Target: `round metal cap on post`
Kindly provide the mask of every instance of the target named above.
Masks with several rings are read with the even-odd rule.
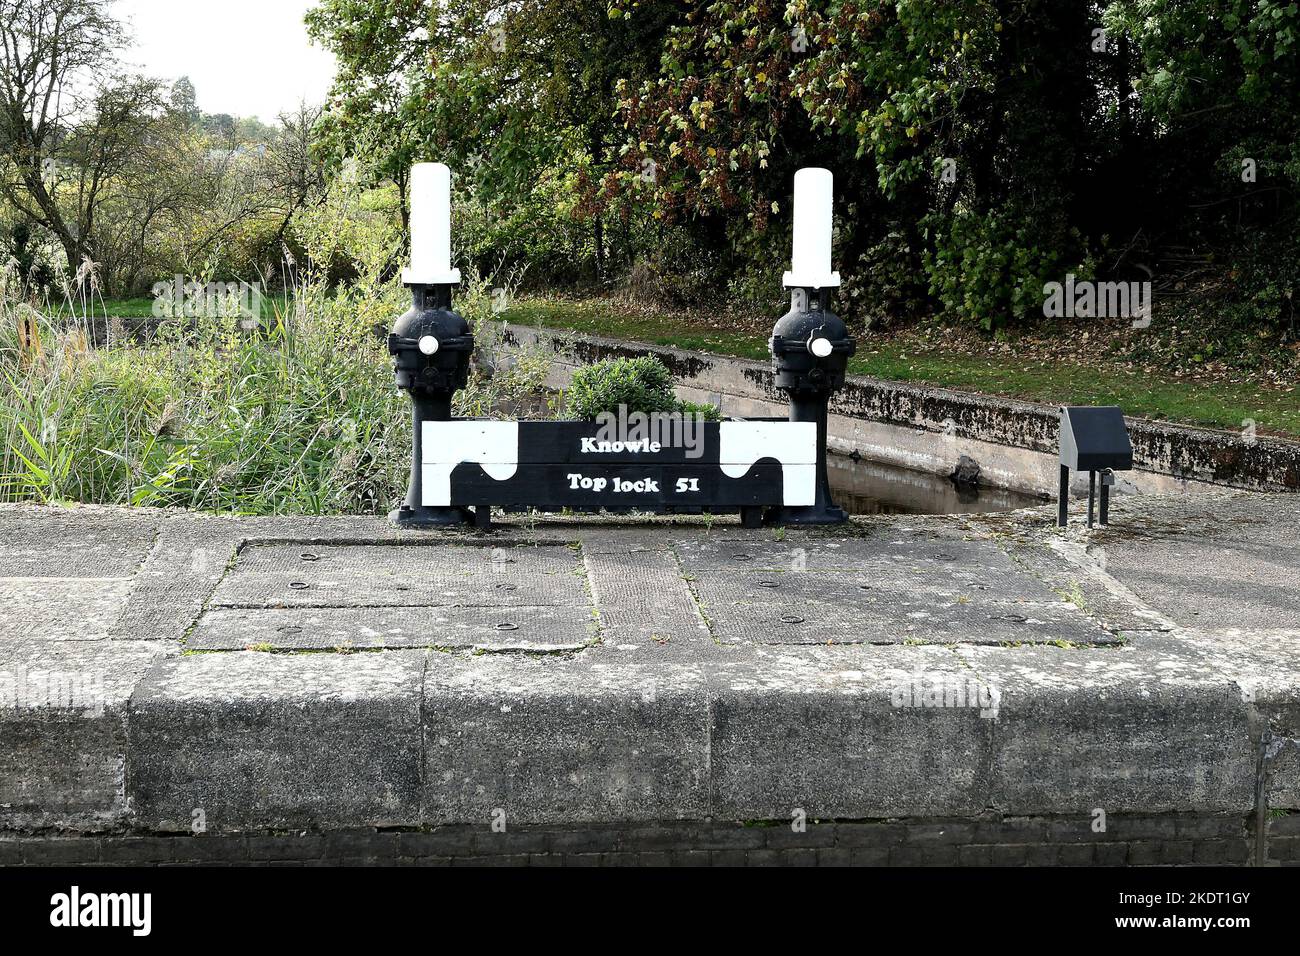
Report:
[[[799,169],[794,178],[793,241],[791,269],[784,274],[784,285],[791,290],[791,309],[775,325],[769,344],[774,366],[776,385],[789,395],[791,421],[817,423],[817,473],[814,505],[807,506],[783,506],[768,514],[768,521],[778,524],[829,524],[845,522],[849,515],[832,501],[826,465],[828,404],[831,394],[843,385],[848,359],[857,348],[843,321],[826,306],[831,289],[840,285],[840,274],[832,269],[833,207],[833,174],[825,168]]]
[[[413,410],[413,451],[410,481],[405,501],[388,515],[394,524],[404,527],[428,527],[467,524],[474,519],[463,507],[426,506],[423,502],[423,423],[450,420],[453,394],[466,385],[474,342],[468,322],[452,309],[452,290],[460,281],[460,272],[450,266],[450,170],[442,163],[420,163],[412,167],[410,217],[411,239],[411,266],[402,272],[403,282],[412,289],[413,306],[397,320],[388,338],[388,349],[393,358],[396,385],[410,393]]]

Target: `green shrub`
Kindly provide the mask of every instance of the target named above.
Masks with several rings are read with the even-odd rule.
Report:
[[[698,403],[687,401],[681,401],[679,411],[684,415],[699,415],[706,421],[718,421],[720,417],[720,411],[718,407],[709,403]]]
[[[579,369],[574,373],[567,397],[568,414],[582,420],[595,420],[602,412],[617,414],[621,405],[630,413],[680,412],[703,414],[707,420],[716,420],[719,411],[713,406],[682,402],[674,395],[672,374],[658,357],[646,356],[632,359],[624,358],[604,360]]]
[[[1029,217],[1009,208],[982,214],[959,210],[945,222],[938,214],[927,218],[927,226],[932,232],[933,249],[921,257],[930,283],[929,291],[938,299],[947,315],[973,322],[990,331],[1042,311],[1044,283],[1072,271],[1078,278],[1092,278],[1086,267],[1060,268],[1060,258],[1051,242],[1043,240],[1041,231]]]
[[[856,263],[844,269],[844,283],[839,293],[840,312],[847,322],[860,322],[868,329],[877,329],[887,326],[891,320],[899,318],[908,319],[925,314],[928,308],[924,275],[920,267],[920,257],[901,230],[892,230],[858,256]]]

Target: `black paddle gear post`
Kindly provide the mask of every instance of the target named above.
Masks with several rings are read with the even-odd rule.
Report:
[[[452,286],[448,284],[417,284],[411,284],[414,305],[397,321],[388,338],[388,349],[394,360],[395,378],[398,387],[408,392],[412,403],[413,451],[410,481],[405,501],[390,514],[390,520],[399,526],[427,527],[466,524],[472,519],[465,508],[424,505],[423,500],[423,428],[425,421],[450,421],[453,393],[466,386],[474,341],[468,322],[452,309]]]
[[[776,386],[787,393],[789,400],[789,420],[793,422],[813,422],[817,429],[817,466],[815,502],[807,506],[780,506],[769,515],[770,522],[777,524],[832,524],[846,522],[848,514],[833,502],[828,479],[826,454],[828,405],[831,394],[843,386],[848,358],[854,354],[856,345],[842,320],[826,307],[827,289],[799,287],[792,290],[792,309],[776,323],[769,344],[774,366]]]
[[[767,520],[776,524],[833,524],[845,522],[849,515],[832,501],[826,463],[828,402],[832,393],[843,386],[847,362],[857,348],[843,321],[827,308],[830,291],[841,283],[839,273],[832,270],[833,174],[824,168],[803,168],[796,172],[794,183],[792,267],[784,276],[784,286],[791,290],[791,310],[776,323],[769,345],[774,365],[776,385],[789,395],[789,419],[793,422],[815,422],[817,429],[817,472],[814,504],[803,506],[783,505],[770,513]]]

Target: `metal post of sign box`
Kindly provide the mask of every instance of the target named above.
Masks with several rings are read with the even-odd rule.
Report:
[[[1061,463],[1059,471],[1058,500],[1058,514],[1057,525],[1064,528],[1068,521],[1068,512],[1070,469],[1067,465]]]
[[[1096,491],[1096,471],[1089,471],[1088,517],[1087,521],[1089,529],[1094,526],[1094,507]]]

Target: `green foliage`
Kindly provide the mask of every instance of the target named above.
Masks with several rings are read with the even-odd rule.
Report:
[[[1016,216],[1014,211],[991,211],[985,214],[958,212],[945,222],[940,216],[931,218],[935,229],[932,249],[922,257],[930,282],[930,291],[950,315],[976,321],[983,329],[992,330],[1011,320],[1022,319],[1043,306],[1043,285],[1058,273],[1059,257],[1055,250],[1040,244],[1040,233],[1035,224]],[[1091,278],[1086,269],[1077,268],[1078,279]]]
[[[689,416],[698,416],[705,421],[718,421],[720,417],[720,411],[718,407],[710,403],[699,403],[688,401],[680,401],[678,410],[681,414]]]
[[[1300,236],[1293,235],[1284,238],[1262,237],[1243,248],[1234,259],[1230,276],[1237,288],[1231,298],[1233,308],[1239,311],[1231,324],[1239,329],[1250,330],[1259,336],[1274,335],[1282,337],[1300,328]]]
[[[576,370],[566,395],[568,413],[581,420],[594,420],[602,413],[618,414],[621,407],[630,413],[680,412],[688,414],[699,413],[709,420],[717,420],[718,412],[716,406],[682,402],[674,395],[672,373],[661,360],[653,356],[607,359]]]
[[[593,420],[601,413],[617,413],[621,405],[629,412],[654,413],[672,411],[677,408],[677,400],[673,392],[671,373],[661,361],[652,357],[622,358],[604,360],[576,370],[567,393],[568,412],[580,419]]]
[[[928,291],[920,251],[900,229],[886,234],[844,269],[844,283],[837,296],[838,310],[860,319],[868,329],[881,328],[897,318],[914,318],[925,313],[927,306],[926,296]]]
[[[1025,0],[995,7],[982,0],[930,3],[735,4],[718,0],[669,33],[660,77],[624,86],[620,107],[637,140],[628,151],[640,161],[654,160],[658,175],[653,185],[638,179],[635,164],[623,175],[627,186],[658,206],[666,218],[721,212],[759,232],[788,223],[787,197],[794,168],[815,163],[833,168],[842,202],[839,243],[846,282],[858,295],[856,319],[883,320],[882,308],[924,310],[928,293],[941,310],[990,328],[1031,312],[1046,272],[1079,262],[1082,250],[1059,210],[1073,203],[1069,183],[1092,184],[1082,169],[1090,119],[1097,115],[1098,93],[1089,86],[1085,13]],[[902,272],[924,269],[922,283]]]
[[[500,199],[464,180],[456,196],[453,233],[457,255],[472,268],[484,269],[509,268],[525,269],[540,282],[563,287],[581,282],[588,274],[588,267],[594,254],[592,230],[576,212],[578,174],[573,164],[562,164],[541,171],[533,184],[512,197]]]
[[[1152,268],[1158,293],[1184,277],[1159,274],[1170,248],[1193,249],[1214,272],[1224,314],[1243,324],[1263,323],[1285,345],[1300,335],[1290,303],[1300,291],[1300,265],[1266,254],[1300,233],[1300,6],[1290,0],[1116,0],[1095,4],[1013,0],[714,0],[692,5],[660,0],[451,0],[435,5],[404,0],[320,0],[306,16],[310,32],[339,62],[329,107],[313,131],[314,155],[335,180],[328,195],[299,193],[307,166],[260,162],[239,146],[283,147],[284,133],[236,117],[199,115],[193,86],[182,77],[165,100],[121,75],[80,124],[50,140],[50,192],[26,156],[28,180],[0,174],[11,207],[58,212],[66,228],[46,228],[26,248],[55,246],[73,269],[90,249],[104,292],[140,291],[178,271],[204,278],[274,278],[284,243],[301,259],[306,243],[320,250],[324,283],[370,282],[399,268],[406,236],[408,169],[418,160],[443,160],[455,167],[457,265],[484,275],[506,272],[552,290],[611,286],[674,308],[719,300],[754,311],[772,309],[789,249],[791,174],[802,165],[827,165],[837,181],[836,260],[845,281],[839,306],[850,323],[878,325],[896,317],[935,312],[991,330],[1036,316],[1043,282],[1097,269],[1103,279],[1143,279]],[[80,186],[105,142],[115,146],[92,191]],[[363,331],[387,304],[353,321]],[[5,112],[20,127],[25,111]]]
[[[334,53],[339,65],[320,149],[337,165],[347,157],[359,158],[370,175],[403,183],[407,166],[417,159],[446,161],[460,172],[491,216],[504,225],[496,247],[484,250],[481,233],[471,241],[478,268],[494,267],[501,258],[518,263],[526,253],[536,276],[573,281],[579,264],[584,278],[602,280],[610,256],[627,260],[627,233],[616,220],[629,212],[610,185],[623,134],[616,116],[615,86],[620,76],[652,69],[658,61],[658,39],[664,19],[676,14],[674,3],[645,3],[634,18],[610,18],[607,0],[524,0],[506,5],[489,0],[449,0],[436,6],[399,0],[323,0],[306,17],[311,35]],[[575,226],[585,234],[581,243],[573,241]]]
[[[0,277],[0,499],[171,506],[246,513],[381,513],[405,493],[410,453],[409,399],[395,387],[390,359],[372,326],[389,323],[409,306],[409,292],[377,265],[390,253],[391,224],[368,226],[359,197],[340,194],[334,200],[350,224],[330,245],[310,247],[313,261],[329,262],[346,247],[356,281],[331,293],[321,274],[306,269],[289,299],[274,301],[260,328],[247,332],[231,321],[202,319],[165,325],[148,347],[122,341],[100,349],[87,349],[87,311],[55,318],[37,313],[14,294],[11,269]],[[489,377],[473,367],[469,387],[458,393],[455,412],[462,415],[510,414],[516,402],[541,393],[547,367],[534,356],[527,356]],[[489,281],[472,275],[461,311],[481,324],[490,313]],[[36,320],[37,344],[22,345],[16,334],[20,318]],[[310,221],[301,224],[313,244],[326,242]]]

